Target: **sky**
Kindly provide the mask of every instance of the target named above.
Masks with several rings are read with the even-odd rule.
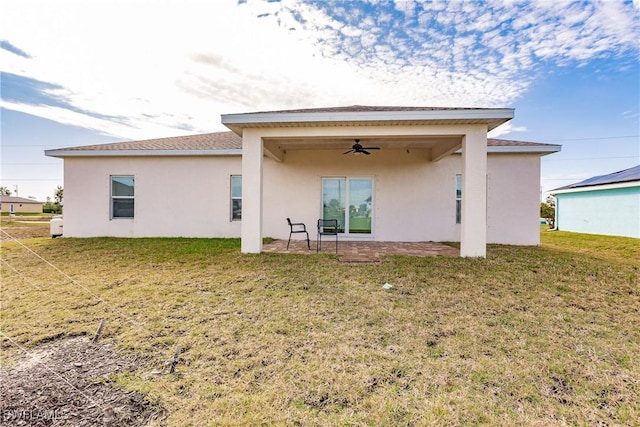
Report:
[[[640,0],[571,1],[567,0],[413,1],[354,0],[350,1],[174,0],[76,0],[0,0],[0,96],[1,156],[0,184],[22,197],[53,198],[56,186],[63,186],[63,160],[44,156],[44,150],[72,146],[223,131],[220,114],[356,105],[515,108],[515,119],[492,132],[489,137],[563,145],[561,152],[541,158],[541,198],[549,190],[597,175],[612,173],[640,164]]]

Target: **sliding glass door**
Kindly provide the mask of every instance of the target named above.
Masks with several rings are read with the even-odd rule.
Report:
[[[322,198],[323,206],[322,219],[337,219],[338,221],[340,232],[344,234],[346,221],[345,220],[346,182],[346,178],[323,178],[322,183],[322,190],[323,194]]]
[[[349,214],[348,228],[349,233],[366,234],[371,234],[372,230],[372,196],[373,184],[372,179],[364,178],[353,178],[348,180]]]
[[[323,219],[337,219],[341,233],[354,234],[372,234],[372,223],[373,179],[367,178],[333,177],[332,178],[322,178],[322,198],[323,208],[322,215]]]

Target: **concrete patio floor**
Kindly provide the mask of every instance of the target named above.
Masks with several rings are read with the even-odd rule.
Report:
[[[380,262],[385,255],[422,256],[444,256],[459,257],[459,249],[437,242],[388,242],[346,241],[338,240],[338,260],[344,262]],[[311,240],[311,250],[308,249],[306,240],[292,240],[287,251],[287,240],[275,240],[271,242],[263,244],[263,252],[270,253],[316,254],[316,241]],[[330,254],[335,254],[335,240],[323,240],[321,253]]]

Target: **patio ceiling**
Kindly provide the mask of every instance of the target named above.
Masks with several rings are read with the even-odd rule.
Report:
[[[428,136],[420,136],[366,137],[362,138],[354,137],[333,137],[329,138],[323,137],[289,138],[263,138],[265,154],[278,162],[284,161],[284,157],[288,151],[297,150],[337,150],[348,151],[355,142],[355,139],[359,139],[362,146],[369,147],[378,147],[382,150],[399,149],[403,150],[418,149],[428,150],[429,159],[435,162],[459,149],[462,145],[462,135],[430,135]]]
[[[294,150],[349,150],[358,138],[359,143],[366,147],[372,146],[379,147],[383,150],[398,149],[404,150],[415,149],[426,149],[430,151],[432,161],[439,160],[444,152],[448,154],[459,149],[462,143],[462,135],[445,135],[437,136],[432,135],[428,136],[396,136],[392,137],[384,136],[377,137],[373,136],[359,138],[355,137],[329,137],[279,138],[263,138],[265,153],[277,161],[282,161],[286,152]]]
[[[513,118],[513,109],[406,107],[376,107],[352,106],[335,108],[280,111],[222,115],[222,123],[238,135],[243,137],[246,130],[260,134],[264,149],[266,155],[277,161],[283,161],[287,150],[349,150],[357,138],[363,146],[375,146],[384,149],[427,149],[431,161],[437,161],[461,148],[463,136],[470,128],[482,126],[489,131]]]
[[[284,150],[323,150],[348,149],[353,145],[355,139],[359,139],[361,145],[366,146],[374,145],[386,149],[432,148],[437,145],[445,143],[452,143],[461,144],[462,139],[462,135],[444,135],[440,136],[408,136],[386,137],[333,137],[329,138],[325,137],[287,138],[264,138],[265,144]]]

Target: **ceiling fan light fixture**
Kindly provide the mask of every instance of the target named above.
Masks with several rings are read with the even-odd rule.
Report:
[[[352,153],[356,155],[364,154],[366,155],[370,155],[371,153],[367,150],[378,150],[381,148],[379,147],[363,147],[360,143],[360,139],[354,139],[354,144],[351,149],[343,153],[344,154],[348,154]]]

